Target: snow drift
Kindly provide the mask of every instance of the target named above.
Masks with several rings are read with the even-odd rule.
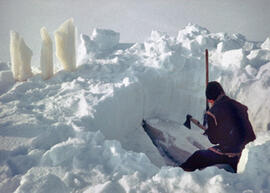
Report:
[[[164,33],[153,31],[149,39],[143,43],[136,43],[128,47],[120,43],[116,32],[96,29],[95,36],[82,35],[83,42],[80,46],[79,65],[76,72],[59,71],[50,79],[44,82],[41,75],[36,75],[25,82],[15,83],[10,81],[0,97],[1,136],[0,165],[1,192],[86,192],[200,192],[268,192],[270,188],[269,176],[270,172],[268,165],[269,159],[269,125],[270,60],[267,39],[264,43],[248,41],[241,34],[211,33],[206,29],[196,25],[190,24],[180,31],[177,37],[171,37]],[[201,117],[205,107],[204,86],[204,51],[206,47],[209,51],[210,71],[210,80],[220,81],[228,95],[237,99],[248,106],[250,118],[258,136],[257,140],[247,148],[249,152],[245,171],[241,174],[231,174],[213,167],[187,174],[181,168],[166,167],[164,163],[140,125],[142,119],[156,117],[183,123],[188,112],[197,118]],[[4,68],[0,73],[9,78],[7,65],[3,64]],[[92,37],[104,37],[99,40]]]

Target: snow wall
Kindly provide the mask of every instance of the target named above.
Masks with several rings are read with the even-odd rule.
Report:
[[[270,187],[269,177],[270,172],[269,167],[264,167],[269,159],[269,120],[270,52],[267,42],[263,44],[246,40],[241,34],[212,33],[200,26],[189,24],[186,28],[180,31],[177,37],[170,37],[164,33],[153,31],[147,42],[130,45],[117,43],[119,39],[117,33],[103,31],[98,35],[107,38],[96,38],[98,30],[90,37],[84,34],[79,50],[79,65],[76,72],[59,71],[53,78],[43,82],[41,75],[36,75],[25,82],[15,84],[12,79],[5,83],[6,87],[0,95],[1,113],[1,176],[2,182],[0,188],[2,192],[155,192],[224,192],[267,192]],[[215,168],[209,168],[191,173],[185,173],[179,168],[166,167],[158,168],[164,164],[140,125],[142,119],[155,117],[176,121],[182,124],[187,113],[201,120],[205,105],[205,64],[204,51],[207,47],[209,51],[210,71],[210,80],[219,80],[224,87],[227,94],[248,106],[250,117],[259,139],[250,148],[249,159],[244,173],[238,175],[230,174]],[[8,75],[7,65],[1,62],[1,80]],[[109,45],[102,41],[114,42],[114,46],[110,45],[109,49],[99,49],[101,45]]]

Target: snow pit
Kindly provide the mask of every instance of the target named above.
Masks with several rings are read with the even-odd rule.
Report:
[[[270,85],[269,60],[262,54],[251,54],[261,50],[239,34],[233,35],[216,34],[196,25],[189,24],[186,28],[180,31],[177,38],[158,32],[153,32],[148,40],[142,44],[138,43],[129,48],[108,47],[109,52],[92,49],[91,44],[94,40],[85,34],[79,48],[83,59],[75,72],[59,71],[51,79],[44,81],[40,75],[33,76],[25,82],[5,83],[1,81],[1,85],[8,85],[0,95],[0,148],[0,192],[33,193],[50,192],[101,192],[201,192],[269,192],[270,186],[269,178],[270,170],[268,166],[269,158],[269,128]],[[204,87],[204,48],[209,48],[210,80],[219,80],[229,96],[235,98],[249,107],[249,115],[257,135],[257,140],[247,147],[248,155],[241,174],[234,174],[212,167],[186,174],[181,168],[167,166],[140,125],[143,118],[148,119],[153,118],[172,121],[176,125],[182,125],[188,112],[198,119],[202,118],[205,106]],[[101,41],[118,43],[117,33],[106,33],[107,39],[94,39],[105,49],[108,44]],[[193,128],[197,140],[203,138],[200,131]],[[96,37],[104,37],[104,32],[96,30]],[[10,69],[4,68],[1,72],[11,73]],[[89,55],[100,52],[97,58]],[[174,137],[181,139],[184,135]]]

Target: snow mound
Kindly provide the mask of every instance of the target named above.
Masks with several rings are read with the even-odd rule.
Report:
[[[80,64],[75,72],[59,71],[51,79],[44,81],[39,73],[24,82],[15,82],[10,78],[11,74],[6,64],[1,63],[0,80],[1,88],[0,103],[1,108],[0,113],[1,120],[0,127],[0,191],[5,193],[14,192],[139,192],[207,192],[267,192],[270,183],[268,178],[270,171],[267,162],[270,157],[269,153],[270,103],[270,84],[269,59],[267,50],[257,47],[258,43],[249,41],[239,34],[212,33],[197,25],[189,24],[186,28],[180,31],[177,38],[169,36],[165,33],[153,31],[148,40],[125,47],[119,44],[119,34],[108,30],[96,30],[93,36],[81,35],[80,56]],[[249,115],[258,136],[257,141],[249,146],[247,163],[242,174],[231,174],[213,167],[191,173],[185,173],[181,168],[164,167],[165,163],[140,125],[143,118],[147,119],[156,117],[183,124],[187,112],[200,120],[205,107],[204,51],[206,47],[209,51],[210,79],[220,81],[228,95],[249,106]]]
[[[22,178],[23,182],[15,192],[71,192],[84,187],[87,185],[96,185],[108,180],[108,176],[114,176],[115,180],[120,178],[122,176],[132,174],[135,172],[139,172],[144,178],[148,178],[154,175],[158,170],[144,154],[125,151],[118,141],[114,141],[104,140],[104,136],[99,132],[84,132],[78,133],[76,138],[70,138],[52,147],[42,155],[40,162],[41,167],[35,167],[29,170]],[[38,181],[39,185],[35,187],[35,185]],[[149,168],[146,171],[145,168]]]

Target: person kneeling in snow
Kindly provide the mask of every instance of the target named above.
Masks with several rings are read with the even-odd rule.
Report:
[[[208,100],[212,107],[206,112],[205,116],[207,123],[205,134],[209,137],[210,142],[217,145],[206,150],[198,150],[193,154],[183,163],[179,166],[186,171],[193,171],[197,169],[202,169],[206,167],[218,164],[229,164],[235,174],[237,171],[237,165],[239,161],[242,151],[248,143],[256,139],[252,126],[248,118],[248,114],[247,112],[248,108],[244,105],[226,96],[224,91],[221,85],[218,82],[214,81],[208,83],[206,90],[206,96]]]

